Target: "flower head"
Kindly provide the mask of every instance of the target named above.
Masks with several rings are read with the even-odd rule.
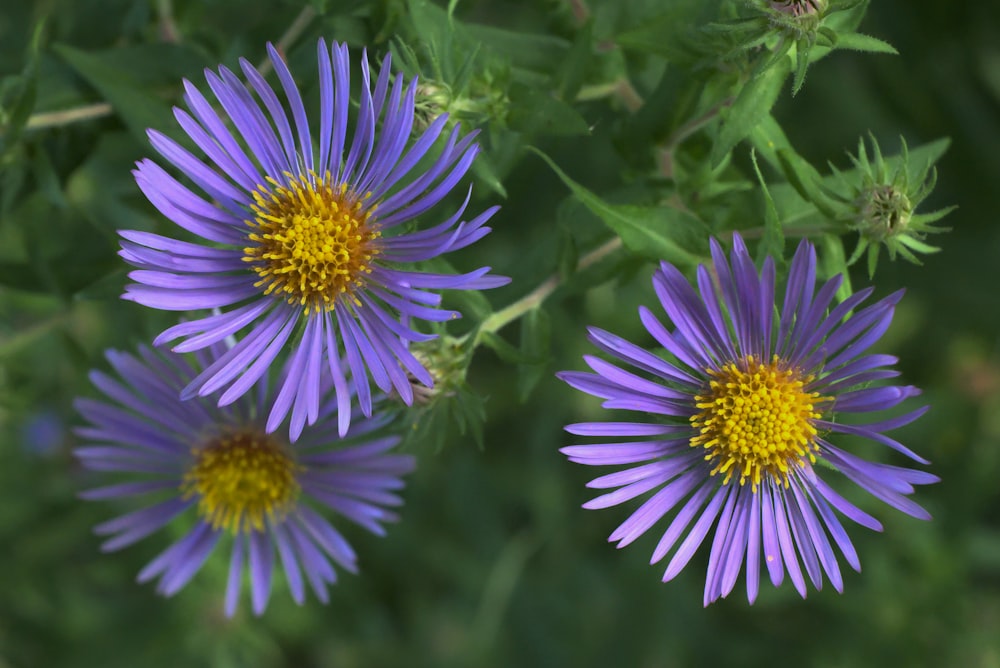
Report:
[[[824,188],[824,192],[832,198],[834,205],[834,215],[850,229],[859,232],[858,243],[849,261],[851,265],[866,254],[869,276],[874,275],[881,247],[886,247],[891,260],[895,260],[897,254],[916,264],[920,264],[919,254],[929,254],[940,250],[924,241],[927,235],[946,230],[933,224],[955,209],[950,207],[931,212],[917,214],[916,209],[932,192],[936,183],[936,171],[930,159],[917,170],[911,171],[909,151],[904,140],[901,154],[894,164],[884,158],[877,142],[872,138],[872,155],[870,159],[863,139],[859,140],[857,156],[850,155],[857,171],[852,175],[839,174],[835,188]]]
[[[735,235],[731,262],[716,242],[712,242],[713,268],[698,267],[700,297],[676,268],[664,262],[653,278],[654,288],[675,329],[670,330],[646,307],[639,309],[642,323],[667,354],[658,356],[603,330],[591,328],[590,340],[602,350],[635,370],[628,370],[596,357],[584,356],[594,373],[562,372],[559,376],[573,387],[606,400],[604,407],[641,413],[637,422],[592,422],[569,425],[566,431],[578,435],[629,439],[625,442],[567,446],[562,451],[574,462],[595,466],[618,465],[628,468],[591,480],[590,487],[613,490],[586,503],[585,508],[605,508],[653,493],[609,538],[624,548],[670,513],[674,515],[653,553],[651,564],[673,553],[662,579],[668,581],[680,573],[714,526],[704,598],[706,605],[731,592],[745,561],[748,599],[757,597],[761,560],[765,563],[773,585],[780,585],[786,572],[803,598],[807,594],[804,574],[820,589],[824,572],[838,592],[843,586],[836,551],[856,570],[860,570],[859,558],[836,512],[870,529],[881,530],[880,522],[838,494],[823,477],[834,470],[875,497],[912,516],[929,520],[928,513],[908,498],[916,485],[938,481],[928,473],[864,460],[836,443],[844,435],[860,436],[889,447],[921,463],[928,463],[885,432],[914,421],[927,407],[876,422],[843,421],[846,416],[893,408],[920,391],[911,386],[870,387],[872,382],[897,376],[892,356],[865,352],[888,329],[900,292],[855,312],[872,291],[866,288],[834,306],[832,302],[842,277],[831,278],[816,293],[816,255],[812,245],[803,240],[793,259],[783,304],[775,301],[775,266],[769,257],[758,274],[740,237]]]
[[[141,508],[96,526],[95,532],[108,537],[101,549],[112,552],[132,544],[187,513],[194,527],[140,571],[139,582],[159,578],[158,592],[170,597],[186,585],[221,541],[232,547],[225,610],[228,617],[235,613],[245,569],[249,575],[253,612],[261,614],[268,603],[277,552],[293,599],[300,604],[304,601],[306,581],[321,601],[328,601],[327,585],[337,581],[334,565],[356,573],[356,553],[336,528],[315,507],[324,508],[381,536],[385,532],[380,523],[397,519],[386,507],[402,504],[395,492],[404,485],[400,477],[414,469],[413,456],[390,453],[400,438],[373,434],[387,421],[381,417],[355,422],[345,440],[339,437],[332,401],[326,402],[322,420],[306,431],[294,447],[285,439],[266,432],[262,419],[271,398],[266,390],[245,396],[225,408],[200,398],[182,402],[178,392],[195,374],[226,354],[225,346],[217,344],[201,354],[195,367],[178,355],[141,348],[138,356],[110,350],[106,355],[121,381],[94,370],[90,378],[108,400],[78,399],[77,409],[90,424],[77,430],[88,442],[74,451],[86,469],[129,476],[128,480],[85,491],[84,499],[147,499]]]
[[[330,377],[336,390],[340,434],[347,433],[354,394],[365,416],[373,411],[369,378],[384,392],[396,391],[407,403],[413,399],[408,374],[431,386],[431,375],[408,350],[408,343],[433,338],[410,327],[412,320],[445,321],[460,314],[439,309],[438,289],[484,289],[506,284],[507,278],[488,275],[489,266],[463,275],[425,273],[412,265],[473,244],[491,230],[485,224],[498,208],[494,206],[468,221],[460,221],[470,198],[450,217],[433,227],[416,232],[410,224],[441,201],[461,181],[476,155],[475,132],[461,137],[457,124],[440,143],[448,118],[440,115],[412,142],[416,80],[393,79],[388,55],[372,89],[367,57],[362,57],[360,108],[352,136],[348,131],[350,61],[346,45],[318,43],[320,109],[318,134],[313,132],[296,82],[275,49],[268,47],[287,105],[248,61],[240,60],[246,84],[226,67],[206,71],[207,84],[223,117],[195,85],[185,81],[187,110],[175,108],[178,123],[203,155],[198,157],[155,129],[148,132],[153,147],[195,187],[191,189],[151,159],[138,162],[135,181],[153,205],[170,220],[201,239],[194,243],[140,231],[122,231],[122,257],[136,268],[123,298],[163,310],[220,309],[216,313],[166,329],[154,343],[184,339],[173,350],[196,351],[235,334],[240,341],[184,387],[184,398],[221,392],[220,406],[234,402],[260,380],[281,352],[291,343],[291,366],[264,426],[269,434],[292,412],[291,439],[319,418],[320,383]]]

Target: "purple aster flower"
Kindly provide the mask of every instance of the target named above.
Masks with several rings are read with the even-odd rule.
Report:
[[[84,499],[144,499],[141,508],[96,526],[95,533],[108,537],[101,547],[105,551],[119,550],[151,534],[185,513],[194,520],[192,529],[143,568],[138,577],[140,583],[159,578],[157,592],[170,597],[186,585],[221,541],[231,552],[224,612],[231,617],[237,606],[244,570],[248,570],[253,612],[260,615],[267,606],[277,552],[294,601],[304,602],[306,582],[324,604],[328,599],[327,585],[337,582],[336,566],[356,573],[356,553],[337,529],[316,508],[324,508],[380,536],[385,533],[380,523],[398,519],[387,507],[403,503],[394,491],[403,488],[401,477],[415,468],[413,456],[390,453],[400,438],[374,433],[390,419],[388,414],[356,422],[345,439],[340,439],[334,413],[335,399],[326,400],[320,421],[305,431],[293,449],[287,440],[266,432],[263,422],[271,396],[265,387],[223,408],[205,399],[180,400],[179,391],[193,376],[225,355],[225,345],[217,344],[199,353],[195,367],[179,355],[140,348],[139,357],[111,350],[106,355],[121,381],[94,370],[89,378],[108,400],[77,399],[76,407],[90,425],[76,431],[88,443],[74,451],[86,469],[128,476],[127,480],[81,493]]]
[[[185,80],[187,111],[175,107],[175,118],[203,155],[199,157],[156,130],[148,131],[152,146],[194,186],[193,190],[150,159],[140,161],[134,173],[140,189],[162,214],[200,239],[196,244],[136,230],[122,231],[122,257],[135,267],[123,298],[163,310],[220,309],[212,315],[182,323],[161,332],[155,345],[183,338],[174,351],[195,351],[243,331],[240,342],[183,387],[184,398],[221,392],[220,406],[235,401],[264,376],[281,351],[290,346],[291,366],[265,424],[269,434],[292,412],[291,439],[319,418],[321,377],[331,377],[336,390],[340,434],[349,428],[352,393],[366,416],[373,412],[369,376],[384,393],[394,390],[408,404],[413,395],[407,373],[431,387],[431,375],[408,350],[408,343],[435,338],[411,328],[411,320],[446,321],[460,315],[440,308],[438,289],[485,289],[507,284],[508,278],[489,275],[489,266],[461,275],[425,273],[412,265],[473,244],[491,230],[484,225],[499,208],[494,206],[468,221],[461,221],[470,197],[444,222],[417,232],[410,224],[441,201],[462,179],[476,156],[475,132],[460,138],[457,124],[440,143],[448,118],[440,116],[413,142],[415,81],[393,76],[387,55],[372,90],[367,55],[361,61],[360,108],[352,136],[348,131],[350,93],[348,48],[319,40],[319,133],[312,133],[305,107],[292,75],[272,45],[267,47],[287,104],[246,60],[240,60],[246,84],[226,67],[206,71],[207,85],[216,99],[211,103],[195,86]]]
[[[714,526],[704,597],[705,606],[731,593],[745,561],[748,600],[756,600],[762,560],[775,587],[788,574],[800,596],[806,597],[806,576],[821,589],[824,571],[838,593],[843,587],[837,552],[856,570],[860,570],[859,558],[837,513],[878,532],[882,524],[835,491],[823,477],[835,470],[871,495],[915,518],[930,519],[929,514],[909,498],[916,485],[937,482],[936,475],[865,460],[833,443],[842,435],[860,436],[889,447],[923,464],[929,463],[885,433],[923,416],[926,406],[896,417],[868,423],[843,422],[841,417],[893,408],[920,391],[912,386],[871,386],[876,381],[898,376],[892,355],[866,353],[888,328],[901,291],[856,311],[873,290],[868,287],[836,305],[832,304],[842,277],[831,278],[816,293],[816,254],[812,245],[803,240],[793,258],[783,304],[775,301],[775,264],[767,258],[759,275],[740,236],[735,234],[731,262],[713,239],[713,268],[697,268],[698,295],[678,269],[664,262],[652,278],[655,291],[675,329],[669,331],[649,309],[640,308],[640,321],[667,353],[658,356],[604,330],[590,328],[590,339],[597,347],[635,370],[627,370],[591,355],[584,358],[594,373],[562,372],[560,378],[576,389],[606,400],[603,407],[639,412],[636,422],[593,422],[568,425],[566,430],[577,435],[628,439],[622,442],[570,446],[561,450],[574,462],[594,466],[615,465],[628,467],[592,480],[588,487],[612,490],[584,504],[588,509],[606,508],[652,493],[609,537],[621,548],[631,543],[671,512],[673,517],[653,551],[652,564],[672,554],[662,580],[671,580],[684,568]]]

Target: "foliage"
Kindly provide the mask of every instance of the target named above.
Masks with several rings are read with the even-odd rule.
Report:
[[[1000,649],[992,620],[1000,613],[1000,365],[995,287],[1000,235],[992,221],[1000,170],[1000,10],[986,3],[960,10],[930,1],[598,0],[385,0],[241,2],[234,0],[37,0],[0,9],[0,456],[0,666],[709,665],[807,665],[993,665]],[[147,127],[187,142],[170,110],[205,67],[264,61],[266,41],[276,41],[302,88],[307,108],[319,108],[314,41],[323,35],[421,78],[417,114],[427,124],[439,113],[480,132],[472,198],[479,209],[501,203],[488,238],[454,257],[457,271],[488,265],[514,282],[490,293],[445,294],[445,304],[466,314],[420,352],[440,384],[400,417],[408,449],[419,457],[399,523],[382,539],[347,530],[360,555],[361,574],[338,583],[329,608],[310,602],[300,609],[280,594],[262,619],[220,616],[226,564],[210,564],[183,593],[167,601],[132,580],[156,550],[153,538],[122,554],[101,555],[90,529],[106,512],[74,498],[88,482],[72,459],[73,397],[92,393],[86,377],[108,347],[131,349],[173,323],[172,316],[118,300],[126,274],[118,253],[117,228],[167,232],[171,226],[142,197],[130,173],[135,161],[150,154]],[[599,410],[552,378],[555,370],[579,368],[587,324],[641,337],[636,307],[655,300],[647,277],[663,259],[689,274],[707,257],[710,236],[727,242],[736,230],[783,271],[799,237],[817,242],[821,276],[847,275],[837,299],[873,282],[878,297],[904,285],[909,291],[880,350],[899,355],[906,379],[924,388],[932,413],[897,437],[917,444],[946,482],[923,497],[936,519],[928,524],[885,514],[885,536],[855,532],[864,572],[848,576],[844,596],[823,590],[801,603],[788,588],[764,591],[752,610],[737,595],[702,611],[697,568],[662,586],[640,550],[616,553],[604,544],[615,517],[582,511],[584,476],[556,450],[569,442],[561,428]],[[923,241],[943,215],[952,232]]]

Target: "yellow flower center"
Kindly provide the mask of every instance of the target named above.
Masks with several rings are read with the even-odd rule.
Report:
[[[803,390],[813,377],[800,377],[796,370],[784,368],[776,355],[768,365],[758,361],[752,355],[739,363],[730,363],[717,370],[705,370],[712,378],[706,391],[696,396],[696,407],[701,411],[690,418],[691,424],[700,432],[690,440],[691,446],[706,449],[705,460],[716,463],[711,475],[724,474],[723,484],[728,484],[734,475],[738,475],[740,485],[750,482],[755,493],[764,474],[787,486],[789,470],[801,465],[804,460],[815,461],[817,431],[811,421],[822,416],[814,407],[825,399]]]
[[[323,179],[311,172],[297,177],[286,173],[290,184],[285,186],[268,177],[269,186],[261,185],[253,192],[254,204],[250,206],[256,218],[246,221],[252,230],[248,237],[253,244],[244,248],[244,259],[261,278],[255,285],[264,288],[264,294],[280,293],[291,303],[305,307],[306,312],[334,309],[339,297],[350,298],[354,290],[362,285],[364,275],[372,271],[371,262],[378,253],[377,240],[381,233],[368,223],[375,206],[364,207],[364,200],[368,195],[360,197],[349,190],[346,184],[332,185],[329,171]]]
[[[198,514],[215,529],[224,529],[234,533],[265,530],[265,518],[279,520],[293,507],[300,491],[296,476],[303,468],[296,463],[287,447],[271,438],[252,431],[238,431],[214,439],[192,451],[194,463],[183,476],[181,487],[183,499],[198,497]]]

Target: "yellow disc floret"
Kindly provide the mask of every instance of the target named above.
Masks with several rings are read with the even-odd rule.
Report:
[[[749,356],[740,362],[727,364],[720,369],[706,370],[711,377],[708,388],[694,398],[700,412],[690,418],[691,425],[700,432],[691,439],[691,446],[706,449],[705,460],[715,463],[711,475],[724,474],[723,485],[737,475],[741,486],[749,481],[755,493],[764,475],[787,486],[787,474],[806,460],[815,462],[817,430],[811,421],[820,417],[815,406],[825,400],[816,393],[807,392],[804,388],[812,379],[784,366],[776,355],[768,365]]]
[[[197,496],[197,507],[200,517],[214,529],[223,529],[234,533],[265,530],[265,519],[279,520],[292,508],[300,491],[296,476],[302,469],[293,459],[288,447],[268,436],[252,431],[237,431],[213,439],[193,450],[194,463],[183,476],[181,489],[184,500]]]
[[[304,307],[306,312],[332,310],[341,296],[350,298],[353,291],[363,283],[363,277],[372,271],[371,262],[378,253],[377,240],[381,234],[368,220],[376,207],[364,205],[365,196],[359,196],[349,190],[346,184],[334,185],[328,171],[323,179],[312,172],[298,176],[286,173],[288,184],[283,186],[270,177],[252,193],[254,219],[246,221],[251,230],[248,236],[251,245],[244,247],[244,259],[261,278],[255,285],[264,289],[265,294],[276,292],[290,303]]]

